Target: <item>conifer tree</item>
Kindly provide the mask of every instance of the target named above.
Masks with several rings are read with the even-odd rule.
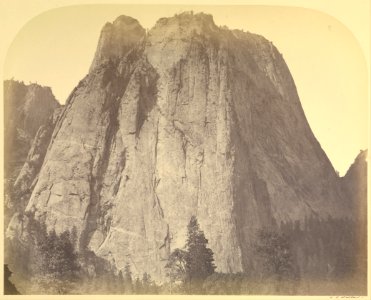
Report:
[[[151,276],[147,273],[145,272],[144,274],[143,272],[142,283],[143,294],[150,294],[152,282],[151,281]]]
[[[124,270],[124,292],[128,294],[133,292],[132,274],[131,270],[130,265],[129,263],[126,263]]]
[[[213,274],[216,268],[214,262],[213,253],[211,249],[207,247],[208,241],[205,236],[203,231],[200,228],[196,217],[192,216],[189,223],[187,227],[188,233],[186,244],[186,257],[185,255],[187,280],[192,291],[190,292],[200,292],[201,287],[204,280],[209,276]]]
[[[118,277],[117,280],[118,287],[117,289],[120,294],[124,293],[125,292],[124,285],[125,285],[124,280],[124,276],[121,270],[120,270],[117,276]]]
[[[143,286],[141,280],[137,277],[135,281],[134,288],[134,290],[135,294],[139,294],[139,295],[143,294]]]

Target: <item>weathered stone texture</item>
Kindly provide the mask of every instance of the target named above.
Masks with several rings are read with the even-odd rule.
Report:
[[[342,195],[339,180],[331,164],[310,130],[300,103],[293,80],[282,56],[272,44],[261,36],[217,27],[209,15],[184,13],[174,17],[160,19],[147,35],[136,20],[123,16],[103,28],[95,57],[89,73],[73,91],[56,126],[44,161],[26,210],[35,210],[37,216],[58,232],[76,227],[79,234],[80,249],[90,248],[98,255],[112,261],[119,270],[130,262],[134,274],[150,273],[156,280],[165,278],[164,266],[170,250],[184,245],[187,224],[192,214],[196,215],[214,253],[218,272],[240,272],[253,267],[251,248],[256,230],[263,226],[278,226],[285,222],[303,222],[306,217],[315,216],[325,219],[330,215],[337,219],[346,215],[349,204]]]

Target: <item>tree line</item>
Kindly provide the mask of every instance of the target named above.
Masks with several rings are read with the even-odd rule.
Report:
[[[59,236],[54,230],[48,231],[45,224],[36,220],[32,213],[28,213],[27,218],[28,222],[25,241],[21,242],[14,239],[10,244],[10,255],[7,259],[17,280],[21,292],[44,294],[207,294],[248,294],[253,290],[251,273],[225,274],[216,272],[213,250],[208,247],[208,240],[201,229],[196,217],[192,216],[187,227],[187,237],[184,247],[175,249],[171,252],[165,267],[167,282],[160,285],[155,282],[147,272],[140,277],[133,278],[129,262],[122,270],[118,271],[105,260],[95,255],[93,251],[85,250],[77,251],[77,233],[75,228],[62,232]],[[294,271],[292,255],[288,239],[283,235],[271,230],[263,229],[257,232],[257,241],[253,249],[256,255],[261,273],[261,279],[266,281],[271,279],[275,282],[298,278]]]

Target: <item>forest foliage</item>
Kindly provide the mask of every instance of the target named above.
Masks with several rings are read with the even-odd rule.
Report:
[[[285,235],[276,230],[268,229],[258,229],[251,251],[255,268],[242,273],[223,273],[217,272],[212,249],[208,246],[208,241],[195,216],[191,217],[187,227],[186,241],[183,248],[176,248],[170,253],[164,270],[168,279],[163,283],[156,282],[151,278],[151,274],[146,273],[133,275],[130,263],[126,264],[123,269],[118,270],[107,261],[95,255],[95,253],[86,249],[79,249],[77,233],[75,228],[57,234],[54,230],[48,231],[45,224],[36,220],[32,213],[28,213],[26,217],[27,222],[22,240],[14,239],[8,243],[7,255],[6,260],[13,274],[10,279],[21,293],[34,294],[263,294],[296,294],[299,287],[300,277],[295,261],[292,249],[292,241]]]

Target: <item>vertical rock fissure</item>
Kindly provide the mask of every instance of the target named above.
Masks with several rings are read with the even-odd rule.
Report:
[[[232,205],[232,211],[231,211],[233,223],[234,241],[238,246],[235,250],[234,257],[235,263],[239,264],[239,269],[246,270],[244,264],[247,254],[244,250],[247,246],[244,231],[245,220],[247,216],[243,214],[245,208],[243,201],[246,199],[241,199],[240,191],[237,187],[236,182],[239,182],[240,178],[238,179],[237,168],[239,168],[239,155],[244,155],[235,150],[239,148],[239,143],[244,142],[240,135],[239,127],[233,92],[233,77],[232,70],[234,69],[232,61],[233,57],[232,51],[227,49],[225,61],[223,60],[224,64],[221,69],[225,72],[225,88],[229,93],[225,100],[226,104],[226,123],[229,118],[229,122],[226,124],[230,142],[228,149],[225,149],[226,160],[232,163],[232,178],[237,175],[236,179],[232,180],[233,183],[231,187],[232,189],[231,193],[233,198]],[[228,262],[228,269],[231,268]],[[241,149],[247,149],[249,148],[243,147]]]
[[[80,248],[82,251],[86,250],[93,234],[98,226],[99,217],[101,208],[100,205],[100,194],[103,186],[103,182],[108,166],[111,152],[114,145],[119,125],[118,115],[119,111],[120,100],[126,89],[134,70],[128,76],[123,78],[118,76],[114,78],[113,82],[116,83],[114,87],[109,87],[115,90],[107,94],[103,105],[103,109],[108,109],[106,116],[108,119],[108,125],[104,137],[103,151],[96,168],[96,172],[94,172],[93,159],[92,160],[90,173],[91,178],[89,182],[90,186],[90,200],[85,217],[85,225],[81,234],[80,243]],[[108,70],[108,72],[116,73],[116,70]],[[109,229],[104,231],[108,233]]]
[[[184,163],[184,172],[182,178],[182,183],[184,183],[187,179],[187,148],[188,142],[184,135],[182,138],[182,148]]]
[[[291,76],[285,63],[265,39],[255,35],[218,28],[202,16],[182,15],[174,17],[183,20],[179,27],[172,17],[160,20],[147,36],[136,20],[122,17],[107,27],[101,37],[95,58],[89,73],[71,93],[48,141],[46,156],[40,169],[30,165],[41,176],[30,179],[26,187],[33,193],[27,198],[47,221],[48,227],[60,231],[76,226],[82,255],[88,250],[95,251],[96,255],[115,263],[118,269],[129,261],[135,269],[135,276],[149,271],[155,280],[164,280],[164,265],[171,247],[175,248],[183,244],[187,219],[194,213],[210,242],[219,272],[256,272],[259,268],[253,247],[256,242],[256,231],[264,225],[273,230],[284,221],[289,229],[285,232],[297,234],[293,240],[304,254],[298,258],[304,269],[321,269],[334,260],[325,256],[344,242],[341,235],[330,245],[326,240],[334,233],[320,234],[326,226],[338,226],[332,221],[324,221],[328,213],[345,226],[346,221],[337,217],[341,214],[353,216],[356,212],[348,212],[345,198],[337,188],[337,178],[305,119]],[[303,244],[295,223],[313,216],[319,220],[310,233],[305,232],[307,241]],[[311,249],[309,238],[316,242],[316,249]]]
[[[185,63],[185,61],[184,59],[180,59],[178,63],[173,67],[171,71],[175,86],[176,91],[175,92],[175,99],[173,108],[170,112],[172,116],[175,116],[177,107],[178,106],[178,102],[180,95],[181,90],[183,86],[183,79],[182,72],[183,68],[182,68]]]
[[[144,61],[141,67],[141,72],[139,82],[139,98],[137,103],[136,126],[135,134],[136,138],[138,138],[142,127],[147,118],[149,114],[157,103],[157,80],[159,76],[153,68],[144,57],[143,59]]]
[[[164,214],[163,209],[161,205],[160,200],[157,194],[156,190],[155,188],[154,193],[155,197],[157,206],[158,207],[159,215],[163,218],[164,218]]]
[[[158,212],[161,218],[164,218],[164,214],[163,209],[161,205],[161,203],[157,193],[157,188],[161,180],[161,178],[157,178],[157,154],[158,148],[157,150],[159,139],[159,118],[157,121],[155,138],[154,149],[154,170],[152,175],[153,177],[152,183],[152,187],[154,198],[154,202],[153,207],[157,207]]]
[[[202,186],[202,169],[204,162],[204,150],[202,150],[201,153],[201,157],[199,161],[198,162],[198,170],[199,176],[197,194],[197,209],[199,205],[200,193]]]
[[[112,107],[117,109],[111,109],[109,114],[110,116],[110,121],[106,131],[104,147],[103,151],[102,156],[99,161],[97,168],[96,176],[94,175],[93,162],[91,166],[90,193],[90,201],[87,210],[86,219],[85,221],[86,223],[82,233],[81,232],[80,246],[81,250],[85,250],[89,242],[92,235],[97,228],[98,218],[100,207],[99,208],[100,197],[100,193],[102,189],[104,175],[105,175],[108,165],[109,157],[109,153],[115,137],[114,136],[118,129],[117,115],[118,109],[117,105],[112,105]]]

